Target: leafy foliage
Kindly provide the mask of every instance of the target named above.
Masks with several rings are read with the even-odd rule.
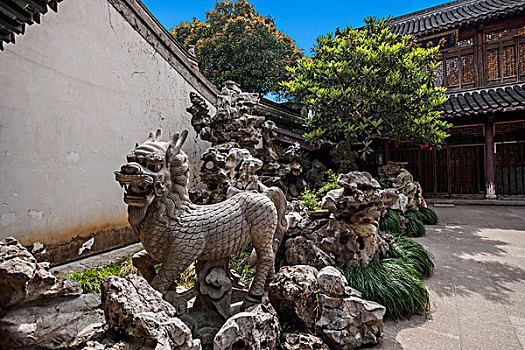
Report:
[[[362,292],[364,298],[378,302],[386,307],[386,317],[393,319],[398,319],[407,317],[427,311],[429,306],[429,294],[423,283],[419,278],[419,274],[413,264],[402,258],[389,258],[378,261],[372,261],[366,266],[358,266],[350,268],[345,271],[346,278],[352,287]]]
[[[317,191],[317,197],[318,197],[320,201],[329,191],[342,188],[337,184],[337,180],[340,174],[333,172],[332,168],[326,171],[326,175],[328,176],[328,183],[322,187]]]
[[[342,188],[337,184],[337,180],[340,174],[334,172],[330,168],[325,172],[328,177],[328,182],[323,186],[317,190],[306,190],[301,194],[299,198],[302,205],[310,210],[315,210],[319,207],[323,198],[328,192],[332,190]]]
[[[421,237],[425,235],[426,233],[426,229],[423,223],[414,212],[408,211],[405,215],[406,219],[408,220],[405,229],[404,233],[406,236],[413,237]]]
[[[249,258],[254,247],[250,244],[244,248],[236,252],[230,256],[230,268],[234,270],[237,274],[241,276],[240,282],[248,286],[252,282],[254,275],[255,271],[248,265]]]
[[[380,183],[381,189],[392,188],[393,186],[393,182],[391,180],[383,179],[378,179],[378,181],[379,185]]]
[[[309,190],[307,189],[301,194],[299,198],[302,205],[303,206],[310,210],[314,210],[318,208],[320,204],[315,190]]]
[[[278,83],[289,78],[286,66],[295,66],[297,60],[303,56],[302,51],[296,47],[292,39],[276,29],[274,19],[270,16],[262,17],[247,0],[243,0],[216,1],[214,10],[206,12],[206,22],[201,22],[195,18],[191,21],[183,22],[171,29],[175,39],[188,49],[190,45],[194,45],[200,69],[204,75],[218,87],[225,81],[232,80],[240,84],[243,90],[265,94],[271,92],[279,92],[281,88]]]
[[[413,268],[416,273],[416,277],[421,278],[430,276],[434,269],[434,264],[430,253],[420,244],[402,235],[394,234],[394,246],[388,251],[387,256],[390,258],[399,258],[404,260],[413,265]]]
[[[413,37],[393,34],[388,26],[388,20],[377,20],[373,18],[367,18],[365,27],[358,29],[347,28],[336,34],[319,37],[314,48],[314,58],[301,58],[297,66],[288,68],[293,78],[283,84],[286,92],[305,105],[313,112],[307,119],[309,130],[307,138],[318,140],[325,138],[336,140],[346,139],[353,144],[361,143],[361,157],[371,152],[370,146],[373,139],[380,138],[392,139],[397,141],[440,146],[447,135],[445,129],[452,126],[440,119],[439,107],[446,101],[444,89],[435,85],[434,81],[439,64],[436,59],[439,48],[420,48]]]
[[[397,233],[397,234],[401,233],[402,229],[401,228],[401,222],[400,218],[398,214],[395,210],[389,209],[387,209],[387,211],[384,216],[380,218],[379,225],[381,231],[392,233]]]

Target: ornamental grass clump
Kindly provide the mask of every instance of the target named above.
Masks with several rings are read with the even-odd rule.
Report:
[[[434,263],[431,254],[420,244],[407,237],[393,233],[394,239],[394,244],[387,254],[387,258],[399,258],[404,260],[411,264],[412,264],[414,272],[416,273],[416,277],[420,278],[428,277],[433,273],[434,267]]]
[[[424,224],[429,225],[435,225],[438,223],[439,219],[436,213],[431,209],[423,207],[419,208],[420,219]]]
[[[394,233],[400,233],[402,232],[401,227],[401,221],[399,216],[397,212],[391,209],[387,209],[387,211],[385,215],[380,219],[379,225],[381,231],[389,232]]]
[[[429,294],[421,280],[417,276],[420,274],[415,269],[413,264],[402,258],[388,258],[378,261],[372,261],[366,266],[357,266],[346,269],[345,274],[350,286],[362,292],[363,298],[378,302],[386,307],[386,312],[385,317],[392,319],[399,319],[422,313],[427,311],[429,307]]]
[[[407,218],[407,223],[405,227],[404,233],[406,236],[413,237],[421,237],[425,235],[426,235],[426,229],[423,222],[419,219],[418,215],[413,211],[408,211],[405,215],[406,220]]]

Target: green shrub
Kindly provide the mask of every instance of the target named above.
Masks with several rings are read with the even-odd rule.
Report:
[[[337,184],[337,180],[340,174],[332,172],[334,171],[330,169],[329,169],[325,172],[328,176],[328,183],[322,187],[317,191],[317,197],[320,201],[329,191],[336,189],[340,189],[341,187]]]
[[[436,213],[431,209],[423,207],[420,207],[419,210],[420,215],[420,219],[424,224],[429,225],[435,225],[438,223],[439,219]]]
[[[381,216],[379,224],[380,226],[380,230],[385,232],[396,233],[401,233],[401,221],[397,212],[391,209],[387,209],[387,210],[386,214],[382,217]]]
[[[427,277],[431,275],[434,269],[434,265],[431,254],[420,244],[404,236],[394,234],[394,245],[387,254],[387,257],[392,258],[400,258],[412,264],[418,278]]]
[[[415,214],[409,211],[405,215],[406,219],[408,220],[405,229],[404,233],[406,236],[413,237],[421,237],[425,235],[426,233],[426,229],[422,221],[418,218],[417,214]]]
[[[302,206],[303,206],[310,210],[314,210],[318,208],[320,204],[316,194],[315,190],[305,190],[301,195],[299,198],[301,202]]]
[[[380,184],[381,188],[381,189],[392,188],[393,186],[393,182],[391,180],[383,179],[378,179],[378,183]]]
[[[125,260],[100,267],[78,272],[74,272],[63,277],[64,278],[69,278],[79,282],[82,287],[84,293],[88,294],[91,293],[100,293],[101,291],[100,287],[102,282],[110,276],[118,276],[123,277],[129,274],[136,273],[138,272],[133,266],[130,258]]]
[[[254,275],[254,270],[252,267],[248,266],[248,262],[250,258],[253,248],[252,244],[250,244],[231,255],[230,258],[230,269],[233,269],[237,274],[241,276],[240,282],[248,286],[252,282]]]
[[[364,298],[370,300],[378,302],[386,307],[386,313],[385,317],[392,319],[399,319],[422,313],[428,310],[429,306],[429,294],[422,281],[417,276],[420,274],[415,270],[414,265],[401,258],[389,258],[378,261],[371,261],[367,267],[359,266],[346,269],[345,274],[350,286],[362,292]]]

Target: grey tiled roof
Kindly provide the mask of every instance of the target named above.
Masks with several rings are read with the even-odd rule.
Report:
[[[453,93],[447,93],[448,98],[444,105],[444,116],[449,117],[471,116],[492,113],[525,110],[525,82],[516,84],[489,88],[482,88]]]
[[[411,34],[417,36],[426,35],[462,26],[470,25],[481,22],[505,16],[525,13],[525,0],[458,0],[452,2],[430,8],[402,16],[394,18],[391,27],[394,33],[403,34]]]
[[[34,23],[40,23],[40,16],[48,12],[48,7],[56,12],[58,9],[58,3],[63,0],[0,0],[0,50],[3,50],[3,43],[15,43],[15,34],[24,34],[25,30],[25,24],[30,25]]]

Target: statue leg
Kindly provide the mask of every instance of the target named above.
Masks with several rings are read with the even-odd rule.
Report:
[[[132,263],[147,281],[148,281],[150,284],[157,274],[154,266],[160,263],[155,260],[150,256],[148,254],[145,250],[141,250],[132,256]]]
[[[260,237],[260,242],[254,242],[255,249],[257,253],[257,257],[256,272],[249,293],[251,297],[261,298],[264,293],[266,282],[268,278],[273,278],[275,257],[275,254],[273,250],[272,239],[266,235],[266,237]]]
[[[150,284],[151,286],[162,294],[165,295],[168,290],[175,280],[191,263],[194,259],[181,260],[183,259],[174,259],[162,263],[159,271],[155,277]]]

